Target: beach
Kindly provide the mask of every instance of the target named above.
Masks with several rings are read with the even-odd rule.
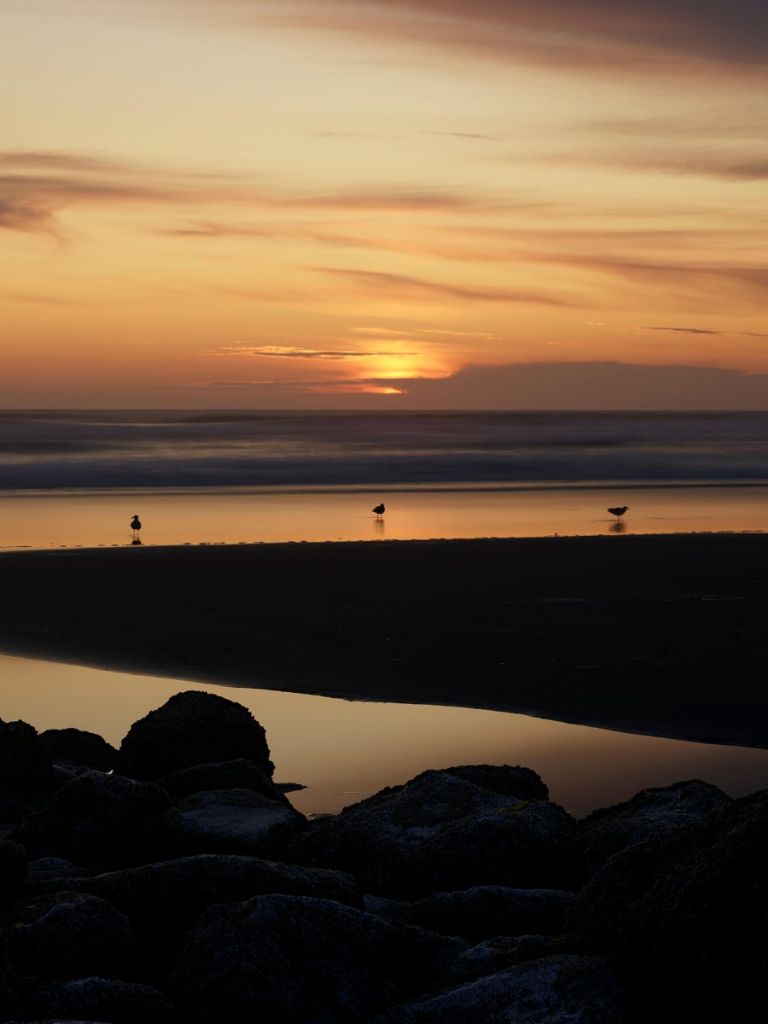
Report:
[[[358,699],[426,703],[509,710],[565,721],[685,739],[768,747],[768,699],[764,691],[767,536],[759,534],[678,535],[201,546],[13,552],[1,554],[0,647],[4,652],[189,679]]]

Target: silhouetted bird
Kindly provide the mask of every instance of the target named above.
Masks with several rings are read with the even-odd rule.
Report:
[[[142,525],[138,515],[134,515],[130,525],[133,532],[133,544],[140,544],[139,532],[142,527]]]
[[[381,503],[372,509],[372,510],[376,515],[378,519],[381,519],[385,510],[385,504]]]
[[[618,518],[622,517],[628,509],[628,506],[623,506],[621,507],[608,507],[607,511]]]

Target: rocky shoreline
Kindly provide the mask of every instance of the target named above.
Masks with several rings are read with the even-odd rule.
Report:
[[[736,800],[700,780],[642,792],[629,801],[576,820],[550,800],[546,784],[526,767],[474,765],[427,772],[329,816],[308,820],[291,806],[275,774],[264,730],[245,707],[214,695],[188,690],[134,724],[118,749],[79,729],[37,732],[22,721],[0,725],[0,1021],[120,1024],[284,1024],[634,1024],[641,1021],[747,1019],[762,1005],[768,911],[768,792]]]

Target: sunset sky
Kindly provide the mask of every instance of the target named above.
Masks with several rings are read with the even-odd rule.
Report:
[[[3,0],[0,27],[3,128],[0,156],[0,404],[7,407],[377,407],[483,405],[481,380],[512,380],[519,364],[614,363],[664,367],[729,369],[737,374],[713,375],[713,404],[731,404],[717,383],[768,372],[768,104],[768,5],[762,0],[95,0]],[[568,369],[557,365],[560,387],[551,404],[591,405],[591,389],[563,398]]]

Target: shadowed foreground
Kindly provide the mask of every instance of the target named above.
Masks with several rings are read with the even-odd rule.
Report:
[[[706,535],[188,547],[6,553],[1,556],[0,647],[11,652],[187,678],[349,697],[498,708],[565,720],[699,740],[768,746],[768,691],[765,686],[768,535]]]

